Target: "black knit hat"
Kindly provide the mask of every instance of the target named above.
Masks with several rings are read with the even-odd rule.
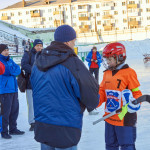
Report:
[[[7,45],[3,44],[0,44],[0,54],[6,49],[8,49]]]

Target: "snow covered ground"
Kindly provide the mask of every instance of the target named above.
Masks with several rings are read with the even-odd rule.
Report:
[[[27,116],[27,105],[25,97],[25,94],[19,92],[20,112],[19,111],[18,124],[18,128],[26,132],[25,135],[19,136],[13,136],[13,138],[9,140],[5,140],[0,137],[0,150],[40,150],[40,144],[35,141],[34,138],[34,133],[29,131],[29,128]],[[149,40],[145,40],[143,41],[139,41],[125,42],[127,41],[121,42],[126,46],[127,52],[127,62],[130,66],[131,67],[136,70],[141,86],[140,88],[143,94],[149,94],[150,92],[150,64],[147,64],[145,66],[143,62],[143,58],[142,54],[145,50],[146,53],[150,47],[150,42]],[[104,129],[104,122],[101,122],[96,125],[92,126],[92,122],[100,118],[104,113],[104,108],[103,106],[97,109],[100,112],[99,115],[93,116],[89,116],[86,110],[84,114],[83,125],[83,130],[81,139],[78,146],[78,150],[105,150]],[[142,107],[138,113],[137,134],[137,138],[136,145],[137,150],[150,150],[150,141],[149,143],[150,135],[150,129],[149,131],[150,125],[150,105],[147,103],[142,103]],[[100,81],[102,80],[103,70],[104,70],[103,65],[100,70],[100,75],[99,73]],[[90,47],[82,47],[82,51],[87,51],[85,50],[90,49]],[[100,45],[97,47],[101,48],[105,45]],[[85,65],[87,66],[87,64],[85,61]]]

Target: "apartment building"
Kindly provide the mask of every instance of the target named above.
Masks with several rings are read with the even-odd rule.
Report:
[[[37,0],[27,1],[23,0],[22,2],[17,3],[2,10],[0,10],[0,19],[9,23],[16,25],[22,25],[31,28],[47,28],[56,27],[63,24],[68,24],[74,27],[78,33],[84,33],[95,32],[99,33],[103,31],[123,30],[128,29],[139,28],[150,29],[150,0],[91,0]]]

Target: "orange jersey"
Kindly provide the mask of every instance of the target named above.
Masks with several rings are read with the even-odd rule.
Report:
[[[107,70],[104,72],[103,79],[100,85],[99,91],[100,97],[100,102],[98,108],[104,101],[105,103],[105,114],[104,116],[122,107],[123,106],[123,102],[121,97],[121,93],[124,89],[128,89],[131,90],[136,88],[140,86],[139,82],[137,78],[136,72],[131,68],[127,65],[124,65],[122,69],[113,71]],[[105,120],[107,122],[110,124],[118,126],[134,126],[136,122],[137,118],[136,113],[127,113],[124,118],[123,120],[120,120],[117,114],[113,116],[112,116]],[[139,90],[135,92],[132,92],[134,98],[137,98],[142,95],[141,91]]]

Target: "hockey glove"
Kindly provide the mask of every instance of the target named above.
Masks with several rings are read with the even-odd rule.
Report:
[[[124,105],[128,104],[127,108],[129,113],[133,113],[139,110],[140,108],[140,104],[135,105],[131,102],[135,100],[135,98],[133,96],[131,91],[127,89],[125,90],[123,90],[122,93],[123,106],[126,106]]]

